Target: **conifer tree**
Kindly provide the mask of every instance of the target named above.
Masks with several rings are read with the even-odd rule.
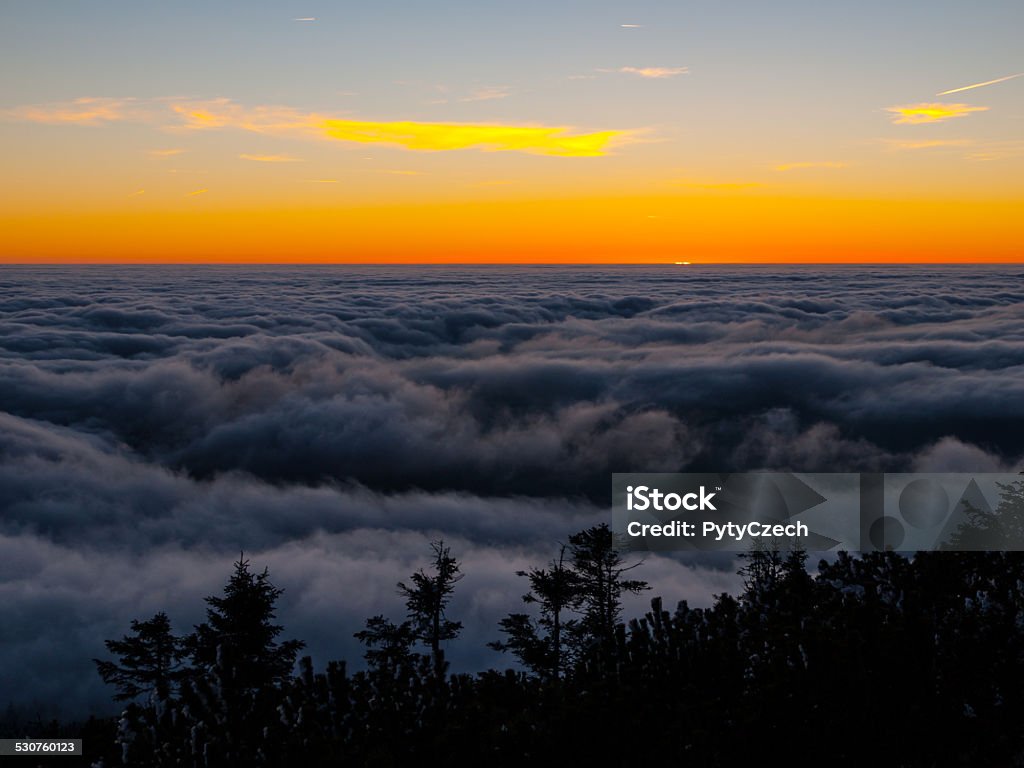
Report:
[[[612,639],[621,615],[621,598],[624,593],[636,594],[649,588],[647,581],[626,579],[623,574],[639,565],[624,566],[622,558],[616,550],[612,533],[607,524],[603,523],[570,536],[569,546],[583,614],[580,625],[584,642],[606,642]]]
[[[276,602],[284,591],[270,583],[267,569],[256,575],[249,570],[249,561],[242,555],[235,564],[235,570],[224,589],[223,595],[207,597],[207,621],[196,627],[196,632],[187,639],[194,666],[202,672],[230,666],[232,686],[238,690],[255,689],[267,685],[279,685],[291,676],[297,653],[304,645],[303,641],[291,640],[278,642],[277,638],[283,628],[273,622]]]
[[[462,627],[462,623],[447,619],[446,612],[456,582],[463,578],[457,560],[450,555],[450,548],[444,546],[443,540],[430,543],[434,553],[432,575],[422,569],[411,576],[412,585],[398,582],[399,593],[405,597],[409,621],[416,640],[430,648],[436,671],[440,675],[444,668],[443,654],[440,643],[457,637]]]
[[[119,657],[119,663],[94,659],[98,672],[106,684],[115,686],[119,691],[113,698],[118,701],[127,701],[149,693],[154,693],[160,698],[168,697],[180,675],[183,660],[185,656],[182,639],[172,634],[170,621],[166,613],[160,611],[147,621],[131,620],[132,635],[126,635],[120,640],[105,640],[107,650]]]
[[[566,546],[562,546],[557,560],[552,560],[548,569],[532,568],[528,571],[517,571],[517,575],[529,579],[531,590],[522,598],[524,603],[539,605],[540,617],[536,621],[526,614],[513,612],[499,622],[501,630],[506,636],[506,640],[489,643],[489,647],[499,651],[513,653],[523,665],[540,676],[551,679],[560,678],[571,660],[568,640],[577,627],[576,620],[565,620],[564,613],[580,605],[581,599],[579,578],[565,562]]]
[[[383,671],[393,671],[400,668],[403,663],[409,660],[412,654],[410,648],[417,641],[411,622],[407,621],[397,625],[382,615],[378,615],[366,620],[366,629],[354,633],[354,637],[367,646],[364,656],[371,668]]]

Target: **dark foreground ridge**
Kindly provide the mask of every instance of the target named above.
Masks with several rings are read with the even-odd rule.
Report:
[[[448,675],[443,645],[456,640],[462,624],[447,617],[448,599],[460,576],[459,564],[442,542],[434,542],[432,565],[400,585],[409,613],[401,624],[376,615],[357,636],[366,646],[369,669],[351,674],[341,661],[318,673],[307,656],[291,674],[302,642],[278,639],[283,629],[272,622],[279,589],[240,558],[222,596],[207,598],[207,621],[186,638],[173,635],[166,614],[132,624],[132,634],[106,644],[118,661],[98,661],[99,672],[129,703],[118,723],[98,720],[62,732],[85,737],[88,762],[104,766],[270,766],[543,765],[735,765],[770,756],[791,765],[1018,765],[1024,756],[1024,558],[1018,553],[921,553],[911,559],[889,551],[821,563],[809,574],[804,552],[753,551],[744,558],[744,591],[737,597],[721,594],[709,609],[665,608],[657,596],[644,617],[621,622],[620,596],[647,588],[615,551],[606,525],[577,533],[547,567],[522,572],[531,590],[523,597],[527,612],[510,614],[498,627],[505,638],[492,644],[517,656],[521,669]],[[38,764],[68,765],[68,757]]]

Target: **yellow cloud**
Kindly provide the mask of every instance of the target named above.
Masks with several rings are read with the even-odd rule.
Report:
[[[977,107],[961,103],[918,103],[909,105],[891,107],[886,110],[894,115],[893,121],[897,124],[923,124],[941,122],[951,119],[965,116],[974,112],[987,111],[989,107]]]
[[[584,157],[605,155],[615,145],[634,140],[638,130],[611,130],[575,134],[570,127],[554,126],[352,120],[280,106],[245,107],[225,98],[200,101],[167,98],[136,102],[130,99],[107,99],[85,98],[65,103],[20,107],[6,113],[16,119],[37,122],[93,125],[120,120],[139,122],[164,122],[168,109],[181,122],[166,127],[173,130],[206,130],[231,128],[271,135],[291,135],[367,144],[389,144],[420,151],[442,151],[474,148],[485,151],[515,151],[548,156]],[[242,155],[243,159],[267,162],[288,162],[286,155]]]
[[[621,67],[618,71],[622,73],[635,74],[646,78],[661,79],[673,77],[689,73],[688,67],[645,67],[641,68],[628,66],[626,67]]]
[[[775,170],[782,172],[793,170],[806,169],[839,169],[847,167],[847,163],[843,162],[829,161],[823,161],[819,162],[797,162],[775,166]]]
[[[178,148],[173,148],[169,149],[157,149],[151,150],[147,153],[153,157],[168,157],[178,155],[184,153],[186,150]]]
[[[487,151],[517,151],[542,155],[572,157],[600,156],[605,154],[610,145],[628,138],[631,131],[606,131],[573,135],[566,127],[520,126],[473,124],[423,123],[406,121],[396,122],[378,122],[330,119],[322,122],[320,128],[327,137],[341,141],[394,144],[413,150],[438,151],[475,148]]]
[[[244,154],[240,154],[238,158],[250,161],[269,163],[280,163],[301,162],[301,160],[287,155],[266,155]]]
[[[18,107],[7,111],[7,116],[13,119],[44,124],[97,125],[104,123],[132,119],[138,116],[131,109],[133,99],[101,98],[79,98],[71,101]]]
[[[201,195],[206,193],[210,190],[204,188],[187,193],[186,196],[188,197]]]

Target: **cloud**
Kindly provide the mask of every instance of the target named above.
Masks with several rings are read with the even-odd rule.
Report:
[[[918,140],[914,141],[900,140],[886,140],[886,142],[891,149],[902,150],[913,150],[942,148],[963,147],[973,144],[973,140],[963,139],[931,139],[927,140]]]
[[[620,28],[632,29],[643,28],[645,25],[635,24],[620,24]]]
[[[840,169],[848,167],[848,163],[836,161],[810,161],[806,162],[797,162],[778,165],[773,169],[777,171],[784,172],[793,170],[816,169]]]
[[[196,196],[208,193],[209,190],[205,188],[201,189],[195,190],[185,194],[189,197]]]
[[[466,102],[497,100],[503,99],[509,96],[511,89],[504,86],[496,86],[492,87],[482,88],[473,92],[470,96],[460,99],[461,101]]]
[[[941,96],[993,85],[1024,76],[1024,72],[1015,74],[987,81],[977,83],[944,91],[935,95]]]
[[[179,148],[170,148],[168,149],[155,149],[148,152],[150,156],[159,158],[175,156],[184,153],[186,150]]]
[[[0,605],[0,690],[20,705],[40,699],[64,702],[69,714],[111,706],[89,659],[106,655],[101,640],[123,635],[130,621],[165,609],[182,632],[202,619],[202,597],[220,591],[241,548],[285,590],[279,616],[288,636],[307,640],[317,662],[361,655],[351,635],[368,615],[404,613],[393,584],[426,563],[431,537],[444,536],[465,565],[452,613],[467,628],[448,656],[459,671],[508,663],[483,645],[497,637],[497,618],[517,607],[525,587],[514,571],[546,562],[571,532],[608,519],[609,473],[617,471],[968,471],[1021,469],[1024,433],[1006,426],[1024,421],[1024,273],[1019,265],[994,268],[915,266],[838,269],[704,266],[699,268],[510,268],[288,267],[6,268],[0,297]],[[666,598],[701,605],[737,585],[731,555],[702,560],[651,558],[636,572]]]
[[[145,102],[126,100],[80,99],[70,103],[19,107],[6,113],[13,119],[60,124],[96,125],[119,120],[158,122],[166,118],[168,108],[178,122],[165,126],[172,130],[188,131],[234,129],[269,135],[324,139],[344,142],[394,145],[417,151],[446,151],[468,149],[488,151],[514,151],[540,155],[567,157],[591,157],[605,155],[614,147],[634,140],[637,130],[609,130],[585,133],[563,126],[353,120],[276,105],[246,107],[225,98],[198,101],[183,99],[156,99]],[[498,98],[495,91],[481,94],[486,98]]]
[[[685,74],[689,74],[689,67],[637,67],[627,66],[619,68],[618,72],[638,75],[645,78],[658,79],[662,79],[674,77]]]
[[[271,155],[243,154],[239,154],[239,158],[244,160],[267,163],[282,163],[301,162],[301,160],[288,155],[275,154]]]
[[[967,158],[971,160],[982,161],[1004,160],[1024,156],[1024,140],[1005,140],[1003,141],[991,141],[977,144],[974,151],[968,154]]]
[[[986,111],[989,107],[981,107],[960,103],[917,103],[908,105],[890,107],[885,110],[893,114],[893,122],[897,124],[925,124],[943,122],[952,119],[967,116],[972,113]]]
[[[588,157],[605,155],[612,146],[629,138],[631,131],[605,131],[590,133],[573,133],[565,127],[441,123],[397,122],[377,122],[329,119],[323,122],[319,128],[326,137],[345,142],[393,144],[407,149],[423,151],[444,151],[475,148],[490,151],[517,151],[532,154],[568,157]]]
[[[300,17],[292,19],[293,21],[300,22],[313,22],[317,21],[317,17]]]
[[[5,112],[5,116],[9,119],[37,123],[59,125],[81,125],[92,126],[115,122],[140,119],[144,115],[138,108],[137,102],[131,99],[83,97],[69,101],[45,104],[20,106]]]
[[[289,108],[271,107],[245,108],[223,99],[202,103],[175,105],[174,110],[185,119],[187,127],[194,129],[237,128],[261,133],[280,134],[294,133],[352,143],[389,144],[419,151],[446,151],[464,149],[481,149],[487,151],[515,151],[549,156],[580,157],[605,155],[613,146],[630,140],[635,131],[615,130],[587,133],[574,133],[567,127],[532,126],[462,123],[437,123],[406,121],[377,122],[332,118],[313,113],[302,113]]]
[[[253,107],[245,107],[226,98],[198,101],[182,101],[170,104],[171,110],[183,121],[182,128],[193,130],[201,130],[223,128],[237,128],[258,133],[273,134],[299,134],[316,130],[327,117],[314,113],[306,113],[289,107],[264,105]]]

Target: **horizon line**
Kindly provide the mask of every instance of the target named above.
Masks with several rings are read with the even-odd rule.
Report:
[[[673,267],[772,266],[844,267],[869,266],[1024,266],[1024,258],[1016,260],[955,261],[916,260],[878,261],[694,261],[683,263],[672,261],[628,262],[524,262],[460,261],[444,262],[422,261],[197,261],[158,261],[82,260],[0,261],[0,267],[60,267],[64,266],[145,267],[177,266],[274,267],[337,267],[348,266],[415,267],[650,267],[658,266]]]

